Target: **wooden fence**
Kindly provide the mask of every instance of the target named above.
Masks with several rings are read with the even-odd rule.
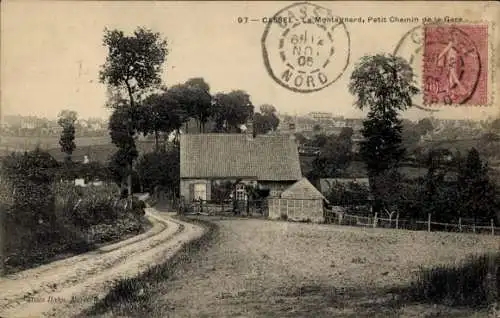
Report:
[[[432,221],[432,215],[428,214],[427,220],[418,220],[400,219],[398,215],[393,218],[384,218],[380,217],[376,214],[371,217],[353,215],[342,212],[326,211],[330,215],[328,219],[330,223],[334,223],[340,225],[345,225],[369,227],[390,228],[412,230],[441,231],[450,232],[471,233],[497,235],[500,235],[500,227],[496,227],[493,219],[490,220],[489,224],[466,224],[463,219],[459,218],[458,223],[448,223]]]

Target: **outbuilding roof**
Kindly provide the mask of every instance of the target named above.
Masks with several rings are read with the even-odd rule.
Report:
[[[205,178],[209,179],[220,178],[234,178],[249,177],[267,181],[289,181],[300,180],[302,176],[297,145],[295,140],[285,135],[259,135],[254,138],[245,134],[186,134],[180,136],[180,178]]]

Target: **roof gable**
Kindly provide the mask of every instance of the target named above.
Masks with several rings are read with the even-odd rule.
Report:
[[[288,181],[299,180],[302,176],[299,159],[297,144],[288,136],[277,135],[250,137],[244,134],[186,134],[180,136],[180,178],[233,178],[250,177],[258,180],[279,181]]]
[[[289,199],[325,199],[322,193],[311,184],[306,178],[302,178],[301,180],[295,183],[288,188],[282,192],[281,197]]]

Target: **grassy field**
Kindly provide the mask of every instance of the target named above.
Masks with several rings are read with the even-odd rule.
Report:
[[[74,161],[83,161],[85,155],[87,155],[91,161],[98,161],[103,162],[107,161],[112,154],[117,150],[116,146],[112,144],[109,137],[87,137],[79,138],[75,138],[76,148],[72,156]],[[64,160],[65,154],[61,152],[58,142],[58,138],[53,137],[49,137],[37,139],[35,138],[31,139],[24,137],[2,137],[2,141],[0,144],[0,155],[5,155],[10,154],[14,149],[23,150],[33,150],[38,145],[43,149],[48,151],[56,160]],[[154,147],[154,141],[137,141],[137,147],[140,152],[146,152],[153,151]]]
[[[461,264],[470,254],[499,250],[498,238],[489,236],[445,233],[433,233],[292,223],[261,220],[223,219],[210,219],[217,223],[218,229],[212,241],[198,248],[187,248],[181,258],[151,270],[148,274],[138,278],[121,282],[90,314],[103,314],[107,317],[118,315],[160,317],[170,316],[177,317],[436,317],[469,317],[475,313],[480,317],[486,317],[486,309],[480,307],[480,301],[473,304],[445,299],[447,294],[439,296],[426,292],[434,288],[443,291],[446,285],[458,292],[453,297],[476,295],[481,297],[482,270],[467,264],[468,272],[461,269]]]
[[[0,146],[5,147],[16,149],[31,149],[39,145],[43,149],[59,148],[59,136],[30,137],[2,136]],[[83,147],[97,145],[110,144],[111,140],[109,136],[100,136],[98,137],[76,137],[75,142],[78,147]]]

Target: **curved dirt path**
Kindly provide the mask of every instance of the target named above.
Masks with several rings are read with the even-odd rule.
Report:
[[[153,208],[146,208],[146,215],[152,221],[153,226],[148,232],[118,243],[103,247],[94,251],[55,262],[8,276],[0,279],[0,317],[68,317],[78,313],[94,304],[95,300],[104,297],[115,279],[135,276],[149,267],[163,262],[174,254],[186,242],[202,235],[204,230],[198,226],[172,219],[166,214],[160,213]]]

